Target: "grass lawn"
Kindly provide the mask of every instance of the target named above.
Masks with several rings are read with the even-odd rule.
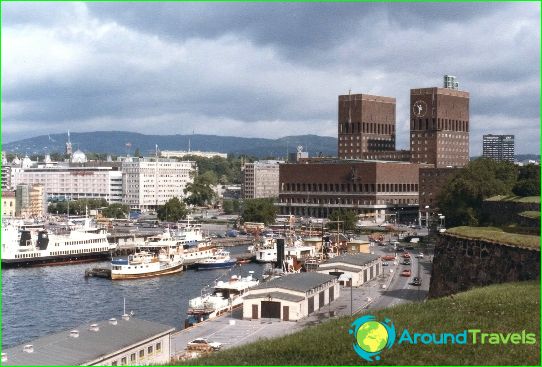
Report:
[[[487,240],[494,242],[532,249],[540,249],[540,237],[538,236],[504,232],[502,229],[494,227],[475,227],[462,226],[458,227],[447,229],[446,233],[463,237]]]
[[[485,200],[490,201],[508,201],[512,202],[531,203],[540,203],[540,197],[538,196],[531,196],[527,197],[513,196],[498,195],[487,199]]]
[[[541,213],[537,211],[525,211],[518,214],[521,216],[527,217],[529,218],[536,219],[540,218],[540,215]]]
[[[504,284],[475,289],[449,297],[432,300],[422,303],[410,303],[371,313],[381,320],[387,317],[393,321],[398,335],[406,328],[411,333],[440,333],[444,332],[457,333],[467,329],[480,329],[484,332],[505,333],[526,331],[537,334],[537,342],[533,345],[512,344],[500,345],[481,344],[453,345],[423,345],[397,344],[381,353],[382,361],[370,363],[361,359],[352,349],[353,338],[348,332],[350,324],[354,319],[349,317],[338,318],[285,337],[260,341],[244,346],[218,352],[204,358],[180,362],[191,365],[451,365],[539,365],[540,359],[540,301],[539,282],[521,282]]]

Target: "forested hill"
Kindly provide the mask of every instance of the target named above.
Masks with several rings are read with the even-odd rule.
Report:
[[[138,147],[142,155],[154,154],[156,144],[160,150],[188,150],[190,141],[190,150],[212,151],[224,153],[243,154],[259,157],[286,157],[288,153],[295,152],[298,145],[302,145],[312,156],[322,154],[328,156],[337,156],[337,139],[333,137],[327,137],[312,135],[290,136],[277,139],[233,137],[229,136],[203,135],[147,135],[138,133],[117,131],[95,131],[97,132],[71,133],[71,140],[74,150],[79,149],[85,152],[106,153],[117,155],[133,154]],[[57,152],[64,152],[67,139],[67,133],[60,134],[44,135],[4,144],[3,151],[24,155],[43,154]]]

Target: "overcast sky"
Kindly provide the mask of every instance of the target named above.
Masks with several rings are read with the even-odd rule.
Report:
[[[441,86],[443,74],[457,75],[461,89],[470,91],[471,155],[481,154],[481,135],[485,133],[507,133],[516,134],[516,153],[538,153],[540,148],[540,7],[538,3],[338,3],[32,3],[2,2],[2,140],[6,142],[43,134],[70,131],[122,130],[158,134],[192,133],[273,138],[304,134],[337,136],[337,96],[349,91],[395,97],[397,101],[397,148],[408,148],[409,93],[411,88]]]

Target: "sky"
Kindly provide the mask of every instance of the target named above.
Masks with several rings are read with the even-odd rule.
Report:
[[[337,98],[348,91],[395,97],[397,101],[397,149],[409,149],[409,98],[411,88],[442,86],[443,74],[456,75],[462,90],[470,91],[470,155],[481,155],[482,134],[516,134],[516,153],[539,153],[540,147],[540,3],[213,3],[104,3],[62,2],[58,3],[2,2],[1,47],[2,105],[2,142],[8,142],[39,135],[76,131],[119,130],[155,134],[204,134],[272,138],[308,134],[337,137]]]

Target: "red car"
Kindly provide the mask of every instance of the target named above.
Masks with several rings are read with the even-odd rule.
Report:
[[[403,256],[401,257],[406,258],[410,258],[410,254],[409,253],[405,253],[401,255]]]
[[[401,276],[408,277],[412,276],[411,275],[411,271],[407,269],[405,271],[404,269],[401,273]]]
[[[395,256],[391,255],[385,255],[387,256],[382,256],[382,259],[386,261],[391,261],[395,260]]]

